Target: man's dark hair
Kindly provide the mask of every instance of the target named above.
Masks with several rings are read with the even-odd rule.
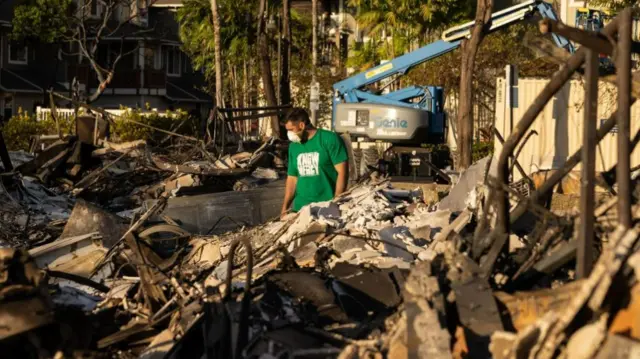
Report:
[[[302,108],[292,108],[287,114],[283,123],[291,122],[296,123],[302,122],[306,125],[310,125],[311,124],[309,116],[306,110]]]

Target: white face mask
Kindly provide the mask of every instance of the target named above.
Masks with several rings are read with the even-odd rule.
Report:
[[[288,131],[287,133],[288,139],[292,142],[296,143],[300,143],[301,141],[301,139],[299,135],[291,131]]]

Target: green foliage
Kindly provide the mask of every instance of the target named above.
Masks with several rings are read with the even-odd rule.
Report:
[[[358,72],[364,71],[373,67],[380,63],[384,56],[381,52],[382,47],[379,47],[380,42],[368,41],[366,42],[361,42],[355,43],[351,50],[351,53],[346,62],[346,66],[353,68]]]
[[[115,126],[111,126],[112,141],[130,141],[142,139],[152,143],[158,143],[167,136],[167,134],[130,122],[132,120],[161,129],[175,132],[181,134],[196,137],[199,128],[198,119],[189,116],[187,112],[181,110],[153,113],[144,113],[138,109],[125,109],[123,114],[115,118]],[[18,108],[18,113],[9,120],[1,129],[9,150],[28,150],[30,142],[32,136],[52,135],[57,133],[56,123],[49,114],[45,119],[38,121],[35,115]],[[60,117],[60,128],[63,135],[75,133],[75,118],[66,121]]]
[[[21,40],[25,39],[38,40],[47,43],[53,43],[59,40],[69,30],[68,26],[69,22],[68,17],[72,9],[73,0],[29,0],[15,7],[12,22],[12,38],[16,40]]]
[[[426,35],[446,26],[450,26],[471,18],[475,7],[475,2],[470,0],[430,0],[426,1],[418,0],[349,0],[348,5],[360,9],[356,19],[360,25],[368,30],[371,37],[380,38],[384,30],[387,36],[392,36],[396,39],[403,37],[408,45],[417,42],[423,45],[427,40]]]
[[[627,7],[634,7],[637,9],[639,5],[637,0],[588,0],[588,6],[610,10],[615,12],[623,9]]]
[[[523,40],[527,34],[539,36],[539,32],[533,23],[529,23],[513,25],[508,29],[496,32],[487,36],[482,43],[476,57],[476,63],[474,73],[474,85],[478,92],[492,97],[495,93],[495,82],[496,76],[503,76],[505,66],[509,64],[516,64],[520,77],[547,77],[557,70],[557,65],[544,58],[538,58],[529,48],[524,45]],[[404,78],[403,86],[414,85],[428,85],[443,86],[446,91],[457,91],[460,80],[460,51],[454,51],[417,67]]]
[[[364,44],[354,44],[347,65],[361,71],[377,65],[381,59],[391,59],[406,53],[435,39],[434,34],[443,28],[453,25],[472,18],[475,2],[468,0],[431,0],[427,1],[409,0],[349,0],[349,6],[358,8],[357,20],[359,25],[366,30],[370,41]]]
[[[54,119],[49,115],[41,121],[38,121],[35,114],[31,114],[19,108],[18,113],[11,118],[1,128],[8,149],[13,151],[22,150],[29,150],[30,141],[32,136],[51,135],[57,133],[57,128]],[[75,129],[75,121],[73,118],[69,121],[60,120],[60,129],[63,134],[68,134]]]
[[[493,144],[493,142],[477,142],[473,144],[472,149],[472,162],[475,162],[489,155],[493,154],[494,149]]]
[[[213,28],[210,4],[209,0],[183,0],[183,6],[177,10],[180,37],[183,44],[181,49],[189,56],[196,70],[202,69],[209,83],[215,83],[215,70]],[[257,0],[243,1],[222,0],[218,2],[221,19],[221,46],[224,59],[233,63],[241,63],[249,60],[251,56],[250,39],[256,32],[256,22],[254,21],[257,4]]]
[[[127,108],[119,117],[115,118],[115,125],[111,129],[115,140],[120,141],[130,141],[142,139],[152,143],[161,141],[167,134],[142,126],[131,121],[131,120],[161,129],[170,131],[185,135],[196,136],[198,125],[195,118],[191,118],[185,111],[179,110],[173,112],[169,111],[162,113],[144,113],[138,109],[131,109]]]

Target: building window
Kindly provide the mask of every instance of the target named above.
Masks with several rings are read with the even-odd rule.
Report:
[[[14,64],[28,64],[28,50],[27,46],[23,43],[19,42],[11,41],[9,45],[9,63]]]
[[[166,62],[165,60],[167,75],[170,76],[181,76],[181,52],[177,46],[171,46],[167,47],[166,56]]]
[[[101,0],[86,0],[84,1],[89,1],[88,6],[85,5],[87,8],[84,10],[88,12],[90,18],[95,18],[95,19],[99,18],[102,14],[102,4]]]

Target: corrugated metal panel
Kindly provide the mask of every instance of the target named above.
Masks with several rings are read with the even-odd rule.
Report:
[[[543,170],[556,169],[563,165],[567,158],[577,151],[582,144],[582,127],[584,115],[584,90],[583,81],[574,80],[564,86],[547,105],[535,121],[527,135],[531,134],[526,143],[522,144],[518,160],[528,174]],[[505,102],[506,80],[500,77],[497,81],[496,108],[496,117],[495,126],[505,139],[510,135],[512,127],[516,125],[549,80],[531,79],[519,79],[518,86],[518,107],[513,109],[513,122],[509,123],[508,109]],[[601,141],[597,150],[596,171],[602,171],[610,169],[617,161],[617,135],[614,130]],[[601,82],[599,88],[598,119],[598,127],[615,111],[617,100],[616,89],[613,85]],[[640,128],[640,104],[636,103],[632,108],[631,119],[631,131],[632,135]],[[631,163],[632,167],[640,164],[640,149],[636,148],[632,155]],[[500,152],[503,146],[495,139],[496,154]],[[515,182],[521,178],[520,174],[515,170],[514,175]],[[576,170],[581,168],[577,165]]]
[[[240,224],[257,225],[279,216],[284,196],[284,181],[279,181],[258,189],[240,192],[233,191],[192,196],[170,198],[167,207],[163,213],[180,222],[183,228],[194,234],[205,234],[220,220],[212,234],[218,234],[239,228],[234,221]],[[146,207],[150,208],[156,200],[146,201]]]

